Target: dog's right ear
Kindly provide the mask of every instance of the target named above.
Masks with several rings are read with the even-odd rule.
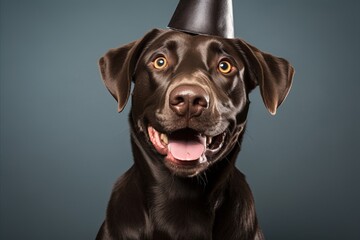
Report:
[[[121,112],[124,108],[127,102],[130,95],[131,85],[131,81],[139,58],[141,54],[144,50],[150,41],[154,39],[161,31],[157,29],[153,29],[153,30],[146,34],[143,38],[133,42],[121,47],[109,50],[99,61],[100,70],[102,78],[107,88],[113,97],[117,100],[118,104],[118,111]]]

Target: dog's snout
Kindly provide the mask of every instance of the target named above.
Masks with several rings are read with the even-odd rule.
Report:
[[[191,118],[193,117],[197,117],[201,115],[204,109],[208,108],[209,104],[209,96],[205,90],[202,87],[194,85],[182,85],[175,88],[170,92],[169,101],[170,108],[175,112],[178,116]]]

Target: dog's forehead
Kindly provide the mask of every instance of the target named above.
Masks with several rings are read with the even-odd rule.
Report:
[[[156,39],[150,44],[149,49],[151,51],[162,49],[166,49],[170,51],[175,51],[181,47],[182,53],[191,52],[195,52],[202,53],[206,52],[221,53],[231,51],[232,46],[228,42],[227,40],[222,38],[209,36],[200,35],[196,35],[175,31],[167,31]]]

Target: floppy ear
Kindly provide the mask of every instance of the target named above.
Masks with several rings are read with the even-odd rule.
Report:
[[[292,81],[294,74],[294,68],[289,64],[287,60],[273,56],[267,53],[262,52],[253,46],[240,39],[236,40],[245,56],[246,67],[248,68],[251,80],[254,86],[259,85],[261,95],[264,103],[268,110],[272,115],[276,115],[276,110],[285,99],[291,87]]]
[[[121,47],[109,50],[99,61],[100,70],[102,78],[107,88],[113,97],[117,100],[118,104],[118,111],[121,112],[124,108],[126,104],[130,94],[131,86],[131,81],[139,58],[141,54],[146,47],[148,43],[158,35],[161,31],[157,29],[153,29],[153,30],[146,34],[143,38],[136,41],[130,43]]]

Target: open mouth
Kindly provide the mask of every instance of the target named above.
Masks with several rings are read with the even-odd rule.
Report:
[[[153,127],[149,126],[148,128],[148,132],[151,142],[158,153],[162,155],[166,156],[165,159],[177,165],[194,165],[208,161],[208,158],[218,152],[221,148],[225,139],[225,132],[215,136],[208,136],[198,133],[198,132],[188,128],[181,129],[176,131],[169,134],[161,133],[154,129]]]

